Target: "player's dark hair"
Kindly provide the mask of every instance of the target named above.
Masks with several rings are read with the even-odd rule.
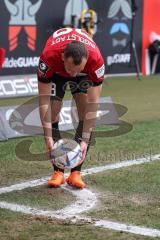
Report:
[[[84,43],[78,41],[74,41],[66,45],[66,46],[64,50],[64,56],[66,59],[70,57],[74,58],[73,59],[74,64],[76,65],[80,65],[82,61],[83,58],[88,58],[88,51]]]

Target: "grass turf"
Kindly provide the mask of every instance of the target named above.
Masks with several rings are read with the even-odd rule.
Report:
[[[133,130],[125,135],[114,137],[110,137],[96,138],[96,145],[92,147],[84,164],[83,168],[97,166],[129,159],[133,159],[159,152],[160,133],[159,128],[159,102],[160,98],[159,93],[160,82],[158,76],[144,78],[140,81],[132,77],[128,78],[109,78],[105,80],[102,96],[111,96],[113,101],[127,107],[128,112],[121,118],[133,124]],[[88,213],[94,217],[108,219],[112,219],[152,227],[159,227],[159,197],[160,193],[158,189],[159,183],[159,162],[155,162],[149,164],[98,174],[84,177],[88,187],[91,188],[97,192],[99,200],[99,206]],[[6,210],[1,209],[0,230],[0,237],[3,239],[62,239],[69,239],[74,236],[78,239],[119,239],[130,240],[153,239],[135,235],[121,233],[103,229],[99,229],[88,226],[81,226],[71,225],[65,222],[60,222],[47,219],[39,219],[14,213]],[[27,138],[15,139],[0,143],[0,186],[4,186],[30,179],[32,179],[52,174],[52,169],[49,162],[43,158],[36,161],[25,161],[25,150],[22,148],[24,159],[18,159],[15,153],[17,143],[29,139],[33,141],[31,148],[32,153],[42,153],[44,146],[43,138],[39,136]],[[4,194],[0,196],[1,200],[9,200],[15,202],[19,202],[33,204],[33,206],[52,207],[51,200],[53,197],[55,202],[63,201],[63,204],[56,207],[65,206],[75,199],[69,194],[58,189],[47,196],[47,188],[44,186],[33,189],[24,190],[20,193],[15,192],[8,194]],[[1,101],[1,106],[19,104],[27,100],[26,98],[20,99],[10,99]],[[94,130],[97,131],[106,131],[110,127],[102,126]],[[36,202],[36,197],[42,198]],[[69,98],[68,92],[65,99]],[[13,220],[17,217],[17,221]]]

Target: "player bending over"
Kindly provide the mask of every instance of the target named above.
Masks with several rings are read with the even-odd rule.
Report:
[[[40,56],[39,66],[37,74],[38,74],[39,102],[40,115],[42,124],[44,131],[44,136],[47,149],[49,152],[53,149],[55,141],[57,141],[60,137],[58,126],[60,111],[67,84],[69,84],[71,92],[76,103],[79,121],[75,136],[75,139],[80,145],[82,153],[82,159],[85,160],[88,145],[90,140],[92,130],[96,118],[96,114],[103,82],[105,69],[104,66],[104,62],[100,52],[94,41],[88,36],[86,32],[80,29],[66,28],[62,28],[53,33],[53,34],[47,41],[45,47]],[[81,165],[80,165],[70,170],[72,171],[66,180],[68,184],[81,189],[86,186],[81,177]],[[65,182],[64,171],[53,164],[54,170],[53,176],[48,180],[48,185],[52,187],[57,187]]]

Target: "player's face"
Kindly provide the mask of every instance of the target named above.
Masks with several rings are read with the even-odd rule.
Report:
[[[85,58],[83,58],[81,63],[80,65],[76,65],[73,63],[73,59],[74,58],[70,57],[66,59],[64,58],[63,57],[64,65],[65,69],[68,74],[73,77],[74,77],[81,72],[82,72],[87,62],[87,59]]]

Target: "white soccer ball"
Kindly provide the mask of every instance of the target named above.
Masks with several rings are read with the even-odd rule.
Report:
[[[82,162],[82,155],[81,151],[80,146],[76,141],[69,139],[64,138],[59,140],[54,144],[54,148],[51,154],[51,160],[53,164],[59,168],[64,169],[70,169],[75,167],[81,164]]]

